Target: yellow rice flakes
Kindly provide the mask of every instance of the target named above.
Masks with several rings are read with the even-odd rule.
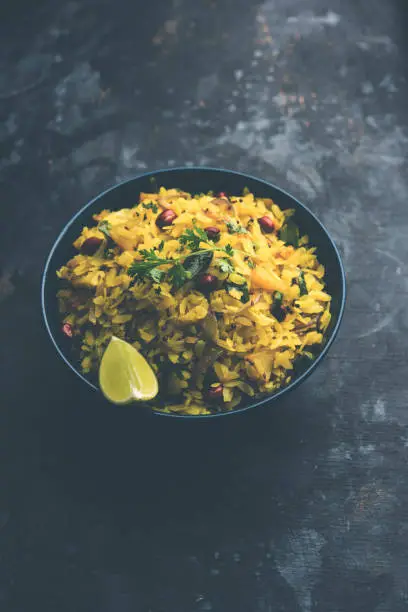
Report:
[[[141,194],[139,204],[132,208],[115,211],[105,210],[95,216],[95,227],[85,227],[73,244],[79,252],[57,272],[64,285],[58,294],[62,322],[71,324],[84,372],[96,372],[105,348],[113,334],[133,343],[145,356],[158,374],[161,389],[157,409],[194,415],[210,413],[214,408],[206,399],[206,385],[223,385],[221,409],[232,410],[246,397],[276,390],[291,381],[295,359],[302,355],[310,356],[309,347],[321,345],[330,320],[330,295],[326,292],[324,279],[325,271],[307,237],[302,236],[297,247],[284,243],[278,234],[294,211],[283,211],[270,199],[255,198],[252,194],[226,198],[209,195],[193,196],[175,189],[161,188],[158,193]],[[201,228],[213,227],[219,230],[218,246],[224,248],[229,245],[235,250],[230,260],[234,272],[221,271],[224,252],[215,252],[207,272],[218,278],[218,289],[204,294],[192,281],[175,290],[166,278],[159,284],[148,281],[134,284],[126,271],[135,259],[142,260],[142,249],[154,249],[161,257],[169,259],[180,257],[180,235],[195,226]],[[160,229],[156,224],[157,216],[168,208],[177,215],[172,225]],[[94,255],[84,254],[83,244],[90,238],[103,242]],[[273,310],[277,292],[281,293],[284,316],[276,318]],[[276,230],[265,234],[258,220],[267,215]],[[227,226],[232,221],[245,230],[241,233],[230,233]],[[109,239],[101,229],[102,222],[109,225]],[[308,292],[301,291],[300,275]],[[249,296],[248,302],[243,298],[246,289]]]

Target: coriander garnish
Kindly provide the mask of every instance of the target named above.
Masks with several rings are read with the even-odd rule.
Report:
[[[234,271],[234,267],[233,266],[228,259],[223,258],[219,258],[217,262],[219,268],[221,272],[226,273],[228,274],[233,272]]]
[[[141,206],[147,210],[151,209],[155,215],[158,211],[158,206],[153,202],[143,202]]]
[[[236,221],[232,219],[226,221],[227,228],[229,233],[232,234],[246,234],[247,230],[243,227]]]
[[[191,229],[186,229],[180,237],[179,241],[181,245],[186,246],[192,251],[195,252],[200,249],[200,243],[203,242],[206,244],[213,244],[213,241],[210,241],[206,232],[202,229],[196,226],[193,221],[194,227]]]
[[[154,249],[144,249],[137,252],[142,256],[142,260],[136,260],[128,267],[128,274],[138,281],[149,280],[159,284],[165,277],[175,288],[179,288],[184,284],[208,268],[211,262],[214,252],[224,253],[228,257],[234,256],[234,250],[229,243],[224,247],[217,247],[208,237],[204,230],[195,226],[191,229],[188,229],[180,236],[179,241],[181,245],[190,249],[191,253],[177,258],[164,258],[159,256]],[[227,262],[232,271],[233,267],[227,259],[223,258],[225,269]],[[159,269],[160,266],[172,266],[166,270]],[[207,248],[201,248],[201,243],[205,244]]]

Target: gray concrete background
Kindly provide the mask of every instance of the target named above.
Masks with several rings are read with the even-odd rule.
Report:
[[[127,0],[40,1],[32,4],[19,0],[0,11],[0,208],[2,224],[0,247],[0,456],[0,609],[6,612],[201,612],[402,612],[408,610],[408,474],[407,307],[408,220],[407,5],[404,1],[311,0],[131,2]],[[146,170],[194,163],[244,170],[281,185],[307,203],[326,224],[343,253],[349,288],[348,307],[340,335],[323,366],[287,400],[260,414],[191,427],[162,421],[141,421],[137,414],[110,411],[85,391],[56,358],[42,327],[38,287],[45,258],[60,228],[80,206],[105,187]]]

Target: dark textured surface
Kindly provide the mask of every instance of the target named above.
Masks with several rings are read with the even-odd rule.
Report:
[[[408,153],[406,3],[350,0],[185,1],[142,2],[95,0],[29,3],[19,0],[0,10],[0,177],[2,224],[0,294],[1,363],[0,460],[0,610],[7,612],[191,612],[200,610],[258,612],[405,612],[408,608],[408,451],[407,372]],[[348,309],[341,333],[327,360],[304,386],[273,410],[199,426],[139,418],[135,412],[116,412],[98,404],[56,359],[42,326],[39,308],[39,282],[44,260],[59,229],[86,200],[108,185],[144,170],[183,164],[219,165],[249,171],[279,184],[307,202],[326,224],[343,252],[349,283]]]

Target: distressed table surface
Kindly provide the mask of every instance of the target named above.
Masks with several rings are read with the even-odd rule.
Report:
[[[5,612],[242,612],[403,612],[408,610],[408,472],[407,307],[408,220],[407,3],[348,0],[218,0],[141,2],[94,0],[16,2],[0,10],[0,202],[2,225],[0,248],[1,407],[0,416],[0,609]],[[103,188],[147,169],[194,164],[222,166],[247,171],[277,183],[308,203],[329,228],[344,256],[349,288],[348,306],[342,330],[326,361],[308,381],[287,400],[262,413],[194,426],[154,419],[141,420],[136,411],[111,411],[86,392],[57,359],[41,325],[38,284],[45,258],[59,229],[81,205]]]

